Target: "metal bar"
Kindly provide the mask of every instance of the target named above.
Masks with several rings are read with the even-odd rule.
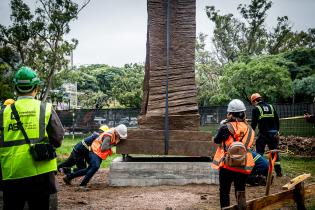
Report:
[[[166,73],[165,92],[165,116],[164,121],[165,119],[164,128],[164,142],[165,140],[164,154],[166,155],[168,154],[169,144],[169,126],[168,99],[168,85],[169,75],[170,55],[170,29],[171,31],[170,24],[170,18],[171,20],[170,14],[171,4],[170,0],[166,0]]]

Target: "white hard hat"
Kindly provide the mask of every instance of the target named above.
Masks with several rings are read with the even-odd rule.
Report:
[[[244,104],[241,100],[237,99],[233,99],[228,105],[227,111],[228,113],[233,112],[241,112],[246,111],[246,108]]]
[[[127,127],[123,124],[121,124],[116,127],[115,128],[115,129],[118,133],[120,137],[120,139],[126,139],[127,137]]]

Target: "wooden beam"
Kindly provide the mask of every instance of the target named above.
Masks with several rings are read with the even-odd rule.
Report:
[[[292,189],[298,184],[302,182],[311,176],[311,174],[303,174],[299,176],[298,176],[291,180],[290,181],[289,183],[285,184],[282,188],[283,190],[287,190]]]
[[[286,191],[258,198],[248,201],[247,200],[246,210],[267,209],[281,208],[289,203],[293,203],[295,198],[294,197],[294,190],[292,189],[290,190],[286,190]],[[306,198],[311,197],[315,195],[315,184],[313,184],[305,186],[305,196]],[[236,210],[238,209],[237,205],[226,207],[222,209],[226,210]]]

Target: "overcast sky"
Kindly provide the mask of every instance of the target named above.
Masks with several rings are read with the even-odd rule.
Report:
[[[90,4],[79,14],[79,19],[71,23],[71,32],[67,36],[68,39],[75,38],[79,40],[79,44],[74,53],[74,65],[89,64],[96,64],[100,63],[115,66],[121,66],[127,63],[143,63],[145,59],[146,29],[147,19],[146,0],[91,0]],[[308,28],[315,27],[315,0],[274,0],[273,6],[268,13],[267,22],[267,27],[271,29],[276,23],[276,17],[287,15],[294,26],[293,30],[307,30]],[[213,5],[223,13],[231,13],[236,14],[238,4],[242,3],[248,4],[250,0],[197,0],[197,33],[202,32],[210,36],[214,26],[206,16],[205,9],[205,5]],[[9,0],[0,0],[0,24],[8,25],[10,12],[9,4]],[[34,9],[34,0],[26,0],[25,2],[31,4]]]

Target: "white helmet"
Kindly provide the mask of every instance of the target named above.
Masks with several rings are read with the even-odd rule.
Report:
[[[227,111],[228,113],[233,112],[241,112],[246,111],[246,108],[244,104],[241,100],[237,99],[233,99],[228,105]]]
[[[127,127],[123,124],[121,124],[117,126],[116,125],[115,129],[118,133],[120,137],[120,139],[126,139],[127,137]]]

